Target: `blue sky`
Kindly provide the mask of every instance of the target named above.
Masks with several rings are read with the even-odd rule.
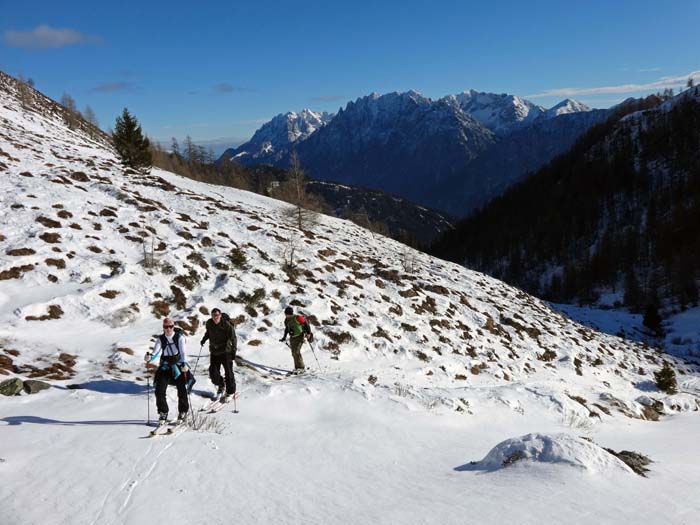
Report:
[[[161,140],[190,134],[195,140],[233,142],[249,138],[257,127],[278,113],[305,108],[333,112],[355,98],[376,92],[417,90],[432,99],[470,89],[517,94],[547,107],[569,96],[595,107],[607,107],[628,97],[653,92],[667,85],[679,85],[690,73],[700,71],[697,31],[700,26],[700,0],[648,1],[615,0],[578,2],[440,1],[263,1],[146,1],[132,2],[42,1],[22,2],[0,0],[0,69],[14,76],[21,74],[34,79],[38,89],[57,100],[67,91],[82,109],[88,103],[106,129],[125,106],[137,116],[150,136]]]

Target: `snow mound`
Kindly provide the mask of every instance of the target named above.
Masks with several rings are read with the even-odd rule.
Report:
[[[475,465],[481,469],[493,471],[501,469],[523,460],[532,462],[564,464],[580,468],[591,473],[609,473],[622,471],[632,473],[631,469],[623,462],[596,444],[585,439],[565,434],[542,434],[536,433],[506,440],[498,444],[488,453],[484,459]]]

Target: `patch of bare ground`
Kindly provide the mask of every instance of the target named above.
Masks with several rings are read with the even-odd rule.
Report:
[[[27,321],[44,321],[57,319],[61,318],[64,313],[62,309],[59,305],[50,305],[48,308],[48,313],[44,315],[40,316],[26,316],[25,319]]]
[[[38,218],[37,216],[36,222],[38,222],[44,226],[48,228],[59,228],[62,226],[60,222],[43,216],[39,216]]]
[[[61,237],[59,233],[52,233],[46,232],[41,235],[38,237],[42,240],[47,243],[51,244],[60,242]]]
[[[199,327],[200,324],[199,317],[195,315],[188,317],[186,321],[181,319],[175,323],[188,335],[194,335]]]
[[[198,265],[205,270],[209,270],[209,265],[201,254],[197,252],[191,252],[187,257],[187,259]]]
[[[37,378],[41,377],[46,379],[57,380],[64,380],[69,379],[75,375],[74,367],[76,363],[76,356],[66,353],[60,353],[56,361],[47,367],[41,368],[27,364],[20,366],[15,366],[13,370],[16,373],[25,375],[30,378]]]
[[[114,299],[118,294],[119,296],[120,292],[115,290],[107,290],[99,294],[100,296],[105,298],[108,299]]]
[[[185,310],[187,300],[185,295],[181,288],[171,284],[171,290],[173,293],[174,300],[176,307],[180,310]]]
[[[170,313],[170,305],[165,301],[160,299],[150,303],[154,316],[159,319],[163,317],[167,317]]]
[[[13,267],[7,270],[0,272],[0,281],[4,280],[17,279],[21,278],[24,273],[34,270],[34,265],[29,264],[16,267]]]
[[[6,251],[6,254],[10,256],[22,256],[33,255],[36,253],[34,249],[28,248],[20,248],[16,249],[11,249]]]
[[[323,335],[325,335],[334,342],[338,345],[344,344],[350,342],[352,339],[351,334],[347,332],[338,332],[328,331]]]
[[[46,265],[55,267],[58,269],[64,269],[66,268],[66,264],[64,260],[62,259],[57,259],[49,258],[45,260]]]

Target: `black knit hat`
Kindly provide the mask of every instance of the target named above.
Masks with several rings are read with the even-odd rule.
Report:
[[[291,306],[287,306],[284,311],[285,315],[293,315],[293,308]]]

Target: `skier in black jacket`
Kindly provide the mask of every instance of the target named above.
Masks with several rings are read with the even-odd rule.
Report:
[[[236,392],[236,385],[233,370],[233,362],[237,348],[237,340],[234,328],[228,316],[222,313],[220,309],[214,308],[211,313],[211,318],[205,324],[206,332],[201,342],[202,347],[209,340],[210,359],[209,376],[213,384],[217,386],[216,397],[220,396],[222,401],[227,402]],[[224,370],[224,379],[221,375],[220,369],[223,364]]]

